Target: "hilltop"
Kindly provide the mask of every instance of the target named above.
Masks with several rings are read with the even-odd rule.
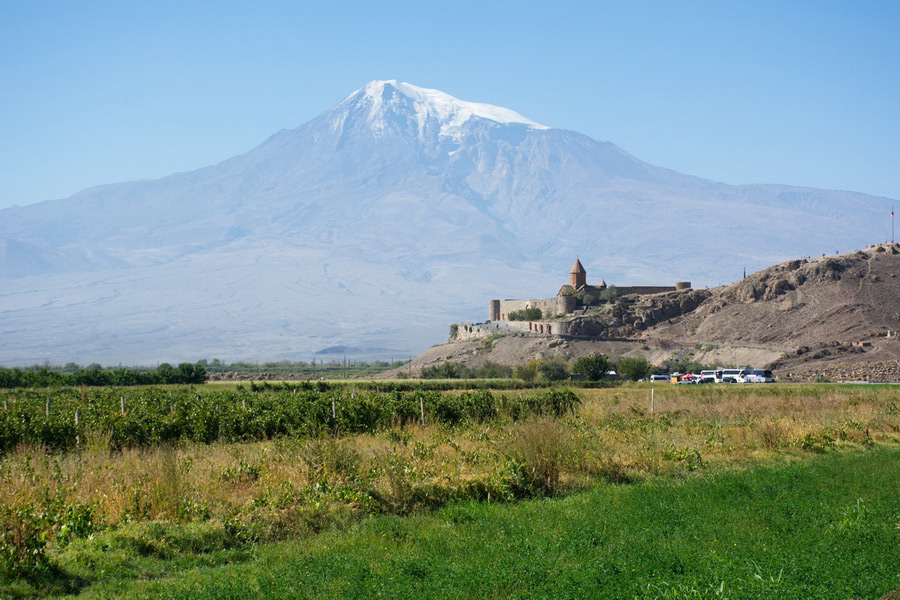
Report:
[[[670,358],[689,358],[701,363],[749,365],[776,368],[783,378],[810,378],[822,373],[842,379],[900,379],[900,342],[896,336],[900,326],[900,244],[880,244],[846,254],[792,260],[758,271],[732,284],[715,288],[624,296],[611,303],[579,311],[554,320],[566,324],[566,336],[529,333],[503,328],[475,327],[471,336],[433,347],[405,368],[408,373],[449,359],[476,368],[489,361],[513,366],[531,360],[560,356],[569,360],[597,352],[609,355],[639,354],[658,364]]]

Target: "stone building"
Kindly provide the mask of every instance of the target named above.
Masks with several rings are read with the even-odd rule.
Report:
[[[542,319],[548,319],[553,316],[571,314],[576,310],[579,304],[579,298],[589,295],[595,300],[600,299],[608,287],[604,279],[596,286],[587,284],[587,273],[579,259],[576,260],[570,272],[569,283],[561,287],[555,297],[547,298],[519,300],[515,299],[497,300],[489,300],[489,321],[509,321],[510,313],[534,308],[541,309]],[[652,294],[691,289],[690,282],[679,282],[672,286],[624,286],[615,288],[617,296]],[[540,333],[554,332],[552,324],[538,323]]]

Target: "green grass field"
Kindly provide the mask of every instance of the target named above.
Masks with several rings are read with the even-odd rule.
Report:
[[[88,583],[80,597],[93,598],[456,598],[711,598],[834,599],[877,598],[900,585],[900,540],[896,524],[900,519],[900,451],[894,447],[830,453],[788,464],[761,466],[745,471],[722,472],[681,482],[660,478],[633,485],[604,485],[569,497],[502,505],[483,503],[451,504],[430,515],[406,517],[384,516],[365,520],[344,531],[328,531],[299,541],[260,545],[248,552],[222,549],[178,553],[176,529],[168,531],[170,552],[168,561],[136,546],[131,548],[109,535],[71,545],[59,558],[69,576]]]

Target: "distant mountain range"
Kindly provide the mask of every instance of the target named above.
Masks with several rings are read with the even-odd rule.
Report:
[[[159,179],[98,186],[63,199],[0,211],[0,365],[57,362],[147,364],[200,359],[307,359],[325,348],[345,346],[359,350],[352,358],[389,360],[415,354],[446,337],[449,322],[486,319],[488,299],[552,295],[567,279],[568,269],[577,255],[588,271],[588,279],[622,285],[693,282],[695,287],[728,283],[748,272],[794,257],[850,250],[884,240],[891,200],[854,193],[772,185],[729,186],[646,164],[614,145],[570,131],[545,127],[507,109],[462,101],[440,92],[393,81],[373,81],[309,123],[276,133],[257,148],[216,165]]]

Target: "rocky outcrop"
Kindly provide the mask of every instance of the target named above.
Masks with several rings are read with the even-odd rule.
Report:
[[[706,290],[690,290],[632,297],[624,297],[611,304],[602,306],[569,322],[567,331],[569,335],[583,337],[616,338],[629,338],[640,336],[642,332],[662,322],[678,318],[694,310],[710,297],[710,292]]]
[[[695,310],[712,295],[708,290],[692,290],[685,292],[678,292],[645,296],[639,299],[631,308],[635,319],[634,324],[637,329],[643,330],[665,321],[680,317]]]

